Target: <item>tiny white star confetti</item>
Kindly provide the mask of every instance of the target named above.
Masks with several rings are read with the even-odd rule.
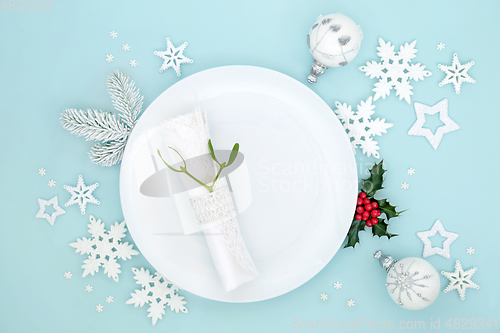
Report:
[[[126,51],[130,50],[130,45],[126,44],[125,43],[122,47],[123,50]]]
[[[132,67],[136,67],[137,65],[137,64],[136,60],[131,60],[129,63],[130,66]]]
[[[412,167],[411,167],[407,170],[407,174],[410,175],[414,175],[415,173],[415,169]]]
[[[114,38],[112,39],[117,38],[117,32],[113,31],[110,32],[110,37]]]
[[[355,305],[355,301],[351,299],[347,301],[347,306],[351,307]]]
[[[93,291],[93,287],[91,285],[87,285],[85,288],[86,291],[90,293],[91,292]]]
[[[424,244],[423,258],[438,254],[448,259],[450,258],[450,247],[451,243],[455,241],[459,236],[458,234],[451,232],[446,231],[443,226],[440,220],[437,220],[429,231],[421,232],[417,232],[417,235],[421,240]],[[443,243],[443,247],[433,247],[429,238],[435,236],[439,232],[440,236],[447,238]]]
[[[334,288],[338,290],[338,289],[342,288],[342,283],[338,282],[335,282],[334,284]]]
[[[402,183],[401,187],[403,190],[407,190],[409,188],[409,184],[405,182],[403,183]]]
[[[106,60],[108,63],[112,62],[114,58],[112,54],[108,54],[107,56],[106,54]]]
[[[113,297],[112,296],[108,296],[106,299],[107,304],[108,303],[112,303],[113,301]]]
[[[455,267],[455,272],[448,272],[442,271],[441,274],[451,281],[448,286],[444,290],[444,294],[452,290],[457,290],[462,300],[465,300],[465,293],[467,288],[471,288],[478,289],[481,287],[471,281],[472,276],[478,269],[475,267],[466,271],[464,271],[459,260],[457,260]]]
[[[468,70],[474,65],[474,61],[469,62],[465,64],[460,64],[457,53],[455,53],[453,57],[452,66],[447,66],[440,64],[438,66],[444,73],[445,71],[446,77],[438,84],[441,86],[451,83],[453,83],[456,93],[456,94],[460,94],[461,86],[462,82],[466,82],[474,84],[476,82],[473,78],[468,75]]]
[[[56,185],[56,181],[55,180],[51,180],[48,182],[48,186],[50,187],[54,187]]]
[[[328,299],[328,295],[326,293],[322,293],[320,296],[321,300],[326,301]]]
[[[471,255],[474,254],[475,250],[474,248],[470,247],[466,249],[467,254]]]
[[[43,168],[38,169],[38,173],[42,176],[44,176],[46,174],[46,170],[42,167]]]
[[[64,273],[64,277],[67,279],[71,279],[72,277],[72,273],[69,271]]]
[[[437,45],[437,49],[439,50],[443,50],[445,48],[445,44],[441,42]]]
[[[96,311],[100,313],[101,312],[103,311],[103,305],[99,304],[96,306]]]

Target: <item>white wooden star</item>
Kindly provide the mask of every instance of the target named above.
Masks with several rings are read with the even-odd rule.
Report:
[[[481,287],[471,281],[472,276],[478,269],[475,267],[466,271],[464,271],[459,260],[457,260],[455,267],[455,272],[446,272],[442,271],[441,274],[451,281],[448,286],[444,290],[444,294],[452,290],[457,290],[462,300],[465,300],[465,293],[467,288],[479,289]]]
[[[457,53],[455,53],[453,57],[452,66],[447,66],[440,64],[438,66],[442,71],[446,73],[446,77],[439,83],[439,87],[451,83],[453,83],[456,93],[459,94],[461,89],[462,82],[474,83],[476,82],[473,78],[468,75],[468,70],[474,65],[474,61],[469,62],[465,64],[460,64]]]
[[[421,240],[424,244],[423,258],[438,254],[448,259],[450,258],[450,247],[451,243],[457,239],[459,235],[455,233],[449,232],[445,230],[440,220],[437,220],[429,231],[422,232],[418,232],[417,235]],[[437,247],[433,247],[429,238],[435,236],[437,232],[443,237],[447,238],[443,243],[443,248]]]
[[[415,102],[414,104],[417,120],[407,133],[410,135],[421,136],[425,136],[434,149],[437,149],[444,134],[453,131],[457,130],[461,127],[448,116],[448,99],[444,99],[431,107],[420,103]],[[434,134],[433,134],[431,130],[427,128],[422,128],[426,121],[425,114],[433,115],[439,112],[440,116],[440,120],[444,123],[444,126],[438,127]]]
[[[77,186],[75,187],[64,185],[64,189],[65,189],[72,195],[68,202],[64,205],[67,207],[76,203],[79,205],[82,216],[85,214],[86,206],[87,203],[91,203],[99,205],[101,203],[92,195],[93,191],[100,185],[98,183],[88,186],[84,185],[83,176],[79,175]]]
[[[65,213],[65,210],[64,210],[58,206],[58,200],[57,196],[54,196],[53,198],[47,201],[47,200],[42,199],[38,199],[38,201],[40,209],[36,215],[35,217],[38,218],[44,218],[52,225],[54,224],[56,217]],[[50,215],[46,213],[45,212],[45,208],[50,205],[53,205],[53,207],[55,211]]]

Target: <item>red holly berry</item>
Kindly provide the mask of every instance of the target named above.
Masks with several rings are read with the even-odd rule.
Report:
[[[358,206],[363,204],[363,199],[359,198],[357,200],[357,204]]]
[[[362,219],[362,215],[360,214],[356,214],[355,216],[355,220],[361,221]]]
[[[378,207],[378,203],[376,201],[372,201],[371,204],[373,209],[379,208]],[[358,201],[359,203],[359,200]]]
[[[370,220],[366,222],[366,226],[368,227],[372,227],[372,224]]]
[[[358,198],[365,199],[367,195],[365,194],[367,193],[361,192],[360,192],[358,196],[360,197]]]
[[[363,204],[366,205],[371,203],[370,199],[366,198],[363,200]]]
[[[372,209],[372,205],[371,204],[367,204],[364,206],[366,211],[371,211]]]
[[[368,220],[370,216],[370,213],[366,211],[365,210],[362,214],[362,219],[364,220]]]
[[[364,208],[362,206],[358,206],[356,209],[356,211],[358,214],[362,214],[364,212]]]
[[[371,216],[374,218],[379,217],[381,215],[381,211],[377,209],[373,209],[371,212]]]
[[[373,218],[370,220],[372,225],[376,225],[378,223],[378,219],[377,218]]]

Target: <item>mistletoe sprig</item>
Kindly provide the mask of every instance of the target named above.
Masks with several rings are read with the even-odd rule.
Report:
[[[383,189],[384,175],[386,171],[383,167],[383,160],[370,169],[370,176],[361,182],[361,191],[358,197],[358,201],[357,210],[347,236],[347,242],[344,248],[350,247],[354,248],[356,244],[360,242],[358,232],[365,231],[365,227],[371,227],[373,236],[381,237],[385,236],[389,239],[398,234],[392,234],[387,231],[390,219],[399,216],[403,211],[397,211],[395,206],[391,205],[387,199],[375,199],[376,192]],[[385,218],[380,216],[383,212]]]
[[[220,175],[223,169],[229,167],[236,159],[239,149],[239,144],[235,143],[232,149],[231,153],[227,162],[220,163],[217,159],[210,139],[209,138],[208,144],[208,148],[211,158],[219,165],[219,169],[213,181],[207,184],[204,183],[192,175],[187,169],[186,162],[180,153],[174,148],[169,146],[169,148],[176,152],[182,160],[184,165],[179,167],[179,169],[175,169],[164,160],[158,148],[157,152],[159,156],[165,164],[169,169],[175,172],[180,172],[184,173],[195,181],[199,184],[206,188],[212,194],[214,186]]]

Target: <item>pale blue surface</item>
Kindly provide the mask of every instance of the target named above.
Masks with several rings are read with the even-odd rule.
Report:
[[[500,289],[498,283],[498,215],[499,113],[497,100],[500,87],[496,67],[499,51],[498,24],[499,1],[439,1],[262,1],[159,1],[54,1],[52,12],[12,12],[0,10],[0,134],[3,150],[0,158],[1,216],[0,332],[281,332],[292,331],[292,320],[315,321],[330,318],[337,320],[368,318],[372,321],[424,321],[429,331],[431,321],[440,318],[442,331],[452,331],[444,325],[449,318],[500,318]],[[390,231],[401,235],[390,240],[373,238],[367,233],[361,235],[361,246],[340,251],[318,275],[298,289],[276,299],[250,304],[225,304],[204,299],[182,291],[188,302],[189,314],[176,314],[169,311],[153,328],[145,307],[137,308],[124,304],[136,286],[131,267],[151,267],[141,255],[123,263],[119,284],[108,278],[101,271],[95,276],[81,277],[83,256],[75,254],[69,243],[87,234],[88,215],[93,214],[103,219],[107,226],[122,219],[118,189],[119,167],[104,168],[91,164],[87,156],[91,144],[65,131],[59,124],[59,115],[66,107],[113,109],[105,84],[107,75],[116,68],[129,74],[144,94],[146,106],[168,87],[179,80],[172,70],[159,75],[158,70],[162,62],[152,51],[165,49],[165,38],[169,36],[175,45],[189,41],[185,54],[195,62],[182,66],[182,78],[211,67],[234,64],[256,65],[280,71],[305,83],[311,61],[304,38],[317,15],[341,12],[353,18],[363,29],[364,39],[360,53],[350,66],[327,71],[312,88],[332,107],[337,100],[354,106],[369,96],[375,82],[356,69],[367,61],[377,60],[378,36],[397,45],[417,39],[417,61],[434,73],[423,81],[413,82],[413,100],[430,106],[445,98],[449,99],[451,118],[461,126],[460,130],[445,135],[435,152],[425,138],[406,135],[416,118],[413,106],[398,100],[393,91],[388,98],[376,101],[376,113],[394,125],[379,141],[388,172],[384,194],[407,213],[390,224]],[[454,261],[460,259],[465,269],[477,267],[473,280],[482,287],[478,290],[467,289],[466,301],[461,301],[456,291],[440,295],[435,304],[423,311],[412,312],[398,308],[389,298],[384,286],[385,274],[371,255],[378,248],[399,258],[422,255],[423,245],[414,233],[430,229],[436,219],[441,219],[446,229],[461,235],[451,246],[451,259],[434,256],[428,259],[439,270],[454,271]],[[38,208],[37,199],[58,195],[61,206],[70,198],[62,184],[74,185],[81,173],[87,184],[99,182],[95,195],[103,203],[99,206],[88,205],[85,217],[73,206],[51,226],[44,220],[34,218]],[[452,85],[437,86],[444,76],[436,64],[451,64],[453,52],[458,52],[461,62],[476,61],[469,73],[478,83],[463,83],[461,95],[456,95]],[[357,153],[361,173],[375,160]],[[341,290],[335,290],[331,285],[338,280],[344,284]],[[116,57],[113,63],[106,63],[105,56],[111,53]],[[473,246],[477,253],[469,257],[464,250]],[[447,45],[444,51],[438,51],[435,46],[442,41]],[[350,297],[357,302],[351,309],[345,305]],[[73,272],[73,278],[67,281],[62,275],[67,271]],[[325,303],[318,298],[324,291],[330,296]],[[415,176],[405,174],[408,167],[416,168]],[[46,186],[49,179],[57,180],[56,188]],[[104,304],[104,312],[96,313],[95,305]],[[406,181],[411,188],[404,192],[399,186]],[[118,31],[118,39],[108,37],[111,30]],[[132,69],[127,62],[136,59],[139,65]],[[42,166],[48,174],[42,177],[36,171]],[[104,303],[108,295],[114,296],[114,304]],[[92,284],[95,290],[89,294],[83,287]],[[132,49],[125,53],[120,46],[130,44]],[[442,290],[448,281],[441,276]]]

